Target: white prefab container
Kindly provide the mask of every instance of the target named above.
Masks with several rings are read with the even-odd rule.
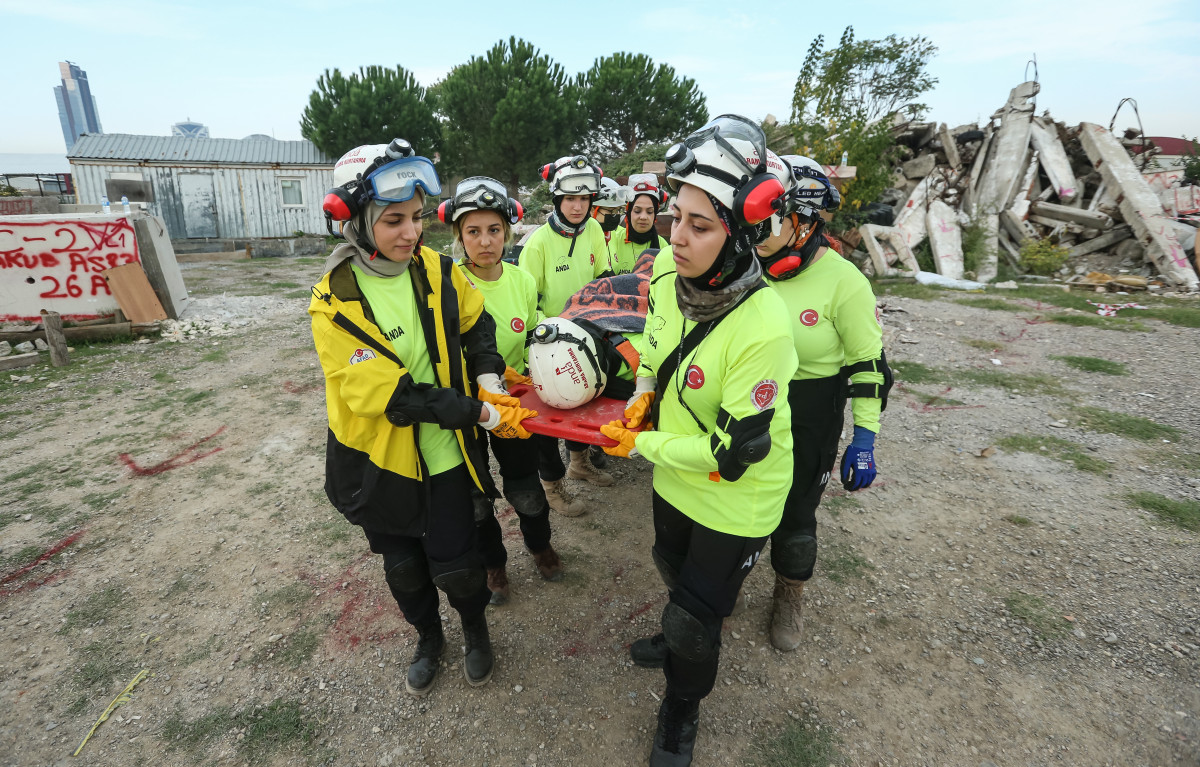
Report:
[[[320,204],[332,182],[332,161],[307,141],[278,141],[260,136],[245,140],[103,134],[82,136],[69,154],[79,204],[100,204],[102,196],[145,203],[152,214],[163,218],[172,239],[289,237],[300,231],[316,235],[326,230]]]

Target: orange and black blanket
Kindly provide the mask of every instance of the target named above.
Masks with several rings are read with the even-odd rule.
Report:
[[[591,322],[605,331],[616,333],[643,333],[648,312],[648,300],[650,281],[656,251],[643,253],[639,258],[633,272],[594,280],[583,287],[570,298],[560,316],[571,320],[581,319]]]

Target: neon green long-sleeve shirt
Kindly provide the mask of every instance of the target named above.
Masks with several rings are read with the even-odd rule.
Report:
[[[518,266],[533,277],[538,296],[539,308],[545,317],[555,317],[561,313],[568,299],[583,286],[609,269],[608,250],[603,231],[596,219],[588,218],[582,232],[572,237],[559,234],[548,223],[535,231],[519,254]]]

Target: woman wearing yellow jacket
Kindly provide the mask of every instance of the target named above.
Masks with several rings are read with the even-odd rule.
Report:
[[[504,394],[499,378],[506,366],[496,350],[494,324],[479,295],[450,260],[421,245],[424,195],[441,193],[434,165],[400,138],[390,144],[365,146],[350,151],[335,164],[334,183],[323,204],[328,222],[341,221],[347,242],[333,250],[309,306],[314,340],[325,377],[329,426],[326,459],[326,494],[348,521],[362,527],[372,551],[382,556],[387,584],[406,619],[420,635],[405,687],[414,696],[427,693],[436,679],[445,642],[439,615],[438,587],[461,616],[466,649],[464,672],[470,685],[483,685],[492,677],[493,657],[484,611],[490,597],[477,545],[470,488],[497,495],[478,445],[478,426],[509,437],[528,437],[519,422],[531,412],[520,408],[519,401]]]
[[[717,675],[723,618],[730,615],[741,586],[779,522],[791,480],[789,406],[781,391],[797,370],[786,306],[765,284],[753,249],[764,222],[785,190],[765,168],[765,139],[758,125],[737,115],[722,115],[667,151],[668,179],[675,191],[671,245],[657,256],[635,395],[625,413],[631,427],[648,420],[654,429],[635,433],[618,421],[600,429],[620,445],[606,450],[615,455],[641,454],[654,465],[652,507],[655,535],[651,556],[670,592],[658,635],[634,642],[630,652],[637,665],[664,668],[666,687],[650,758],[651,767],[680,767],[691,763],[698,725],[699,701],[711,692]]]

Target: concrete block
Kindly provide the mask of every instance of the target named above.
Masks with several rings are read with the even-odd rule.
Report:
[[[939,131],[938,135],[940,140],[949,165],[956,170],[961,170],[962,164],[956,141],[948,129],[945,123],[939,124]]]
[[[1008,102],[1000,111],[1001,124],[990,143],[988,155],[976,192],[973,207],[987,215],[998,214],[1006,208],[1014,196],[1015,187],[1024,175],[1029,148],[1034,105],[1031,101],[1041,88],[1036,82],[1028,81],[1012,89]],[[997,273],[996,255],[999,243],[989,238],[987,253],[979,267],[979,279],[986,282],[994,279]]]
[[[963,257],[961,232],[955,212],[945,203],[940,200],[934,200],[929,206],[926,215],[926,228],[928,233],[936,271],[943,276],[953,279],[961,279],[963,275]]]
[[[1075,200],[1079,192],[1079,185],[1074,175],[1064,147],[1053,124],[1044,125],[1040,119],[1035,119],[1031,126],[1031,139],[1034,147],[1038,152],[1041,164],[1060,201],[1065,204]]]
[[[135,216],[134,225],[144,271],[167,316],[176,320],[189,304],[189,296],[175,256],[174,250],[163,220],[159,216]]]
[[[929,175],[936,168],[936,157],[932,154],[926,154],[902,163],[903,172],[908,179],[921,179]]]

